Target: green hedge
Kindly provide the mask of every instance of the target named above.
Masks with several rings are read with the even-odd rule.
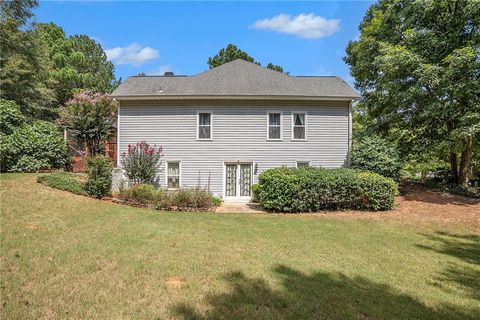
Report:
[[[374,173],[348,169],[300,168],[276,168],[264,171],[259,178],[259,186],[257,192],[260,203],[265,209],[280,212],[312,212],[324,210],[344,210],[348,209],[365,210],[388,210],[394,208],[394,200],[398,192],[398,186],[393,180]]]
[[[60,172],[56,172],[50,174],[39,176],[37,179],[38,182],[48,186],[54,188],[71,192],[77,194],[84,195],[88,195],[82,183],[77,180],[78,176],[72,173]]]

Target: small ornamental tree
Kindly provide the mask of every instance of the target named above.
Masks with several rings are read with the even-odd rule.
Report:
[[[114,129],[113,125],[115,121],[117,108],[116,104],[108,94],[93,93],[88,91],[76,94],[65,104],[60,113],[60,123],[66,127],[72,135],[78,142],[86,144],[88,156],[94,156],[101,152],[103,147],[103,143],[114,133]]]
[[[143,140],[135,145],[128,145],[128,152],[122,154],[121,164],[126,174],[127,178],[135,184],[153,184],[155,176],[161,161],[163,148],[155,145],[151,146]]]

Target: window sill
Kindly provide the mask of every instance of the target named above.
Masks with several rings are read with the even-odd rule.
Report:
[[[212,138],[208,139],[203,139],[197,138],[196,141],[213,141],[213,139]]]
[[[309,140],[305,139],[291,139],[291,141],[296,142],[306,142]]]
[[[280,142],[284,140],[282,139],[266,139],[266,141],[272,141],[276,142],[274,141],[279,142],[280,140]]]

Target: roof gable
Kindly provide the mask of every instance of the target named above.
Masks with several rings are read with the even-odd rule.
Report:
[[[113,96],[118,98],[125,97],[143,97],[148,96],[153,98],[170,97],[200,97],[204,96],[247,97],[279,97],[344,98],[354,99],[360,97],[340,77],[302,77],[290,76],[277,71],[261,67],[253,63],[238,59],[193,76],[144,76],[130,77],[114,91]]]

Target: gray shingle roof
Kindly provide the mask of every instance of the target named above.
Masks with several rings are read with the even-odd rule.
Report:
[[[272,96],[339,98],[359,98],[358,94],[344,81],[340,78],[331,76],[325,77],[311,77],[291,76],[272,70],[261,67],[253,63],[238,59],[194,76],[138,76],[130,77],[113,92],[113,96],[119,98],[124,97],[147,96],[164,97],[173,96],[177,97],[186,96],[261,96],[265,97]]]

